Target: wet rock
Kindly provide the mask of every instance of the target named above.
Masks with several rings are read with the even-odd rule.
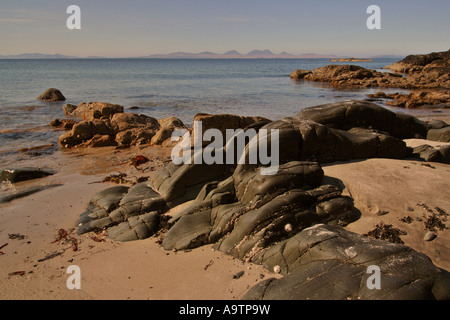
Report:
[[[50,101],[65,101],[66,99],[62,93],[61,92],[61,91],[55,88],[49,88],[36,98],[39,100]]]
[[[73,127],[73,126],[78,122],[73,120],[67,119],[58,120],[60,119],[54,119],[48,124],[51,126],[55,128],[59,128],[67,130],[71,130]]]
[[[15,183],[28,180],[36,179],[52,175],[56,173],[54,170],[43,168],[25,167],[27,168],[6,168],[0,170],[0,181],[8,181],[12,183]]]

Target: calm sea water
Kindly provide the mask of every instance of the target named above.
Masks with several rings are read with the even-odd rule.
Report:
[[[243,115],[258,115],[274,120],[287,116],[291,116],[306,107],[353,98],[362,99],[377,89],[337,90],[325,84],[292,81],[289,76],[294,69],[312,69],[331,64],[327,59],[223,60],[175,60],[153,59],[72,59],[68,60],[0,60],[0,157],[4,157],[0,163],[11,160],[18,149],[48,144],[57,145],[57,138],[63,132],[53,130],[47,125],[51,120],[57,118],[64,118],[62,108],[65,103],[79,104],[81,102],[98,101],[122,104],[126,109],[135,106],[140,108],[127,111],[140,113],[159,118],[170,116],[176,116],[189,125],[196,113],[229,113]],[[68,100],[63,103],[53,103],[37,101],[36,97],[49,87],[59,88]],[[372,62],[359,62],[354,64],[373,69],[379,69],[399,59],[377,59]]]

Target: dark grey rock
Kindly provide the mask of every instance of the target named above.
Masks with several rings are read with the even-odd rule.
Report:
[[[15,183],[28,180],[36,179],[52,175],[56,173],[54,170],[46,168],[25,167],[23,168],[6,168],[0,170],[0,181],[8,181],[12,183]]]

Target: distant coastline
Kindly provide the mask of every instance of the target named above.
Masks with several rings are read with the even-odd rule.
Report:
[[[329,60],[331,62],[369,62],[373,61],[372,59],[356,58],[341,58],[337,59],[333,59]]]
[[[216,53],[207,51],[198,53],[181,52],[177,52],[166,54],[155,54],[146,56],[128,57],[115,58],[100,56],[92,56],[82,57],[59,54],[28,53],[12,55],[0,55],[0,59],[333,59],[329,61],[349,61],[347,59],[356,59],[354,58],[345,58],[330,54],[326,54],[306,53],[297,55],[285,52],[277,53],[279,54],[274,53],[269,50],[253,50],[245,54],[243,54],[235,50],[231,50],[224,53]],[[391,58],[397,56],[387,55],[385,56],[377,56],[372,58]],[[351,61],[373,61],[368,58],[359,58],[356,60]],[[404,58],[402,55],[397,58]]]

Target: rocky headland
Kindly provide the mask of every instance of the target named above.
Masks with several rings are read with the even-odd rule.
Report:
[[[312,70],[296,70],[291,73],[290,77],[295,80],[301,80],[319,82],[326,82],[333,86],[340,88],[358,87],[361,88],[397,88],[413,90],[410,94],[399,94],[388,96],[383,96],[384,93],[380,93],[376,98],[385,98],[394,99],[394,101],[389,101],[389,105],[407,108],[430,107],[450,108],[450,97],[449,93],[450,83],[450,50],[445,52],[433,53],[422,55],[411,55],[400,61],[384,68],[394,72],[382,72],[353,65],[330,65]]]

